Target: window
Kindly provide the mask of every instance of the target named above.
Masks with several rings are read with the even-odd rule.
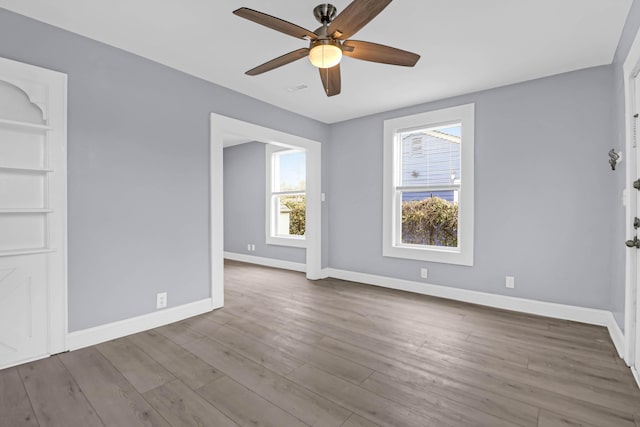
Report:
[[[266,180],[267,184],[266,199],[266,243],[270,244],[301,247],[305,247],[306,188],[306,154],[304,150],[294,149],[287,149],[266,143]]]
[[[473,186],[474,166],[474,104],[460,106],[384,121],[384,157],[383,256],[466,265],[473,265],[474,190]]]

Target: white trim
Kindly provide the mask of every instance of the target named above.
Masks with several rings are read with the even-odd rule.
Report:
[[[255,256],[224,251],[224,258],[226,259],[248,263],[294,271],[302,272],[306,272],[306,265],[302,263],[268,258]]]
[[[609,311],[582,307],[559,304],[481,292],[405,280],[388,277],[328,268],[329,276],[334,278],[377,286],[411,292],[502,309],[572,321],[602,326],[608,326],[612,315]]]
[[[223,166],[224,162],[223,145],[223,128],[218,126],[217,119],[213,113],[210,118],[210,202],[210,252],[211,274],[211,296],[214,308],[218,308],[224,306],[224,260],[223,256],[224,248],[224,209],[223,205],[224,197]]]
[[[211,160],[211,225],[210,230],[212,266],[212,286],[214,294],[214,301],[223,300],[223,261],[224,257],[223,250],[224,242],[223,231],[224,227],[223,184],[223,148],[225,135],[242,136],[249,140],[290,147],[297,147],[307,150],[306,171],[307,175],[306,188],[306,229],[305,237],[307,245],[306,252],[306,275],[309,280],[316,280],[320,278],[322,252],[321,247],[321,146],[320,142],[242,121],[217,114],[211,113],[211,141],[210,146]]]
[[[631,371],[635,379],[638,386],[640,389],[640,374],[636,368],[632,366]]]
[[[472,266],[474,259],[474,169],[475,104],[472,103],[388,120],[384,120],[383,173],[383,256],[390,257]],[[462,122],[461,168],[460,211],[458,229],[458,248],[404,246],[398,243],[399,225],[401,220],[396,178],[399,172],[399,157],[397,153],[396,133],[421,126],[433,126],[454,122]]]
[[[636,89],[635,91],[634,78],[640,69],[640,31],[635,37],[623,66],[623,76],[625,100],[625,145],[627,162],[626,173],[626,185],[625,192],[627,196],[625,213],[626,221],[626,236],[630,237],[634,235],[636,231],[632,229],[633,219],[636,215],[637,197],[636,191],[629,191],[629,184],[637,179],[637,151],[640,147],[636,149],[632,148],[633,142],[633,120]],[[624,359],[628,365],[633,366],[637,358],[636,353],[637,345],[636,338],[640,331],[636,329],[637,323],[637,315],[636,310],[640,310],[640,305],[636,306],[637,301],[636,290],[638,286],[636,259],[635,251],[628,250],[626,254],[625,283],[625,334],[626,348]]]
[[[609,312],[609,317],[607,325],[606,325],[614,345],[617,351],[620,358],[624,359],[624,355],[626,354],[626,344],[625,337],[616,320],[613,313]]]
[[[72,332],[68,335],[68,342],[69,350],[74,350],[94,345],[111,340],[180,321],[187,318],[209,312],[213,310],[213,302],[211,297],[203,300],[153,312],[143,315],[83,330]]]
[[[5,365],[0,365],[0,370],[2,370],[21,365],[29,363],[47,358],[51,356],[50,354],[46,354],[44,355],[40,355],[21,360],[12,362],[12,363]]]

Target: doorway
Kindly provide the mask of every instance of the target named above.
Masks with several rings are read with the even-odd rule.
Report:
[[[239,138],[245,140],[298,148],[306,152],[306,226],[305,234],[306,244],[306,275],[309,280],[322,279],[321,263],[321,143],[316,141],[239,120],[216,114],[211,114],[211,142],[210,146],[211,194],[211,246],[212,268],[211,272],[212,280],[212,296],[215,309],[224,306],[224,212],[223,157],[224,139]]]
[[[0,369],[45,357],[66,350],[67,318],[66,210],[66,113],[67,75],[6,59],[0,57],[0,237],[0,346]]]

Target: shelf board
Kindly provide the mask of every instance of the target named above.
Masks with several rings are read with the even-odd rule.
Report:
[[[51,213],[53,210],[46,208],[0,208],[0,214],[30,214]]]
[[[53,128],[47,125],[30,123],[28,122],[17,121],[4,119],[0,118],[0,126],[6,126],[24,128],[24,129],[43,130],[47,131],[49,130],[53,130]]]
[[[41,254],[54,252],[54,249],[50,248],[27,248],[25,249],[1,250],[0,251],[0,257],[17,256],[22,255],[26,255]]]
[[[11,172],[24,173],[46,173],[53,172],[53,169],[37,168],[33,168],[15,167],[1,166],[0,164],[0,172],[3,171]]]

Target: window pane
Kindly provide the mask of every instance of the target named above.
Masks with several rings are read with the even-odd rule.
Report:
[[[453,247],[458,247],[458,191],[443,191],[430,193],[420,192],[402,192],[402,221],[401,240],[403,244],[428,245],[432,246]]]
[[[306,157],[304,151],[299,151],[287,150],[289,151],[278,152],[274,154],[274,192],[295,191],[305,191],[306,171]]]
[[[275,222],[275,232],[276,236],[305,236],[305,224],[306,204],[304,195],[294,195],[292,196],[274,196]]]
[[[399,135],[401,146],[401,186],[450,185],[460,183],[460,169],[461,123],[449,125],[402,132]]]

